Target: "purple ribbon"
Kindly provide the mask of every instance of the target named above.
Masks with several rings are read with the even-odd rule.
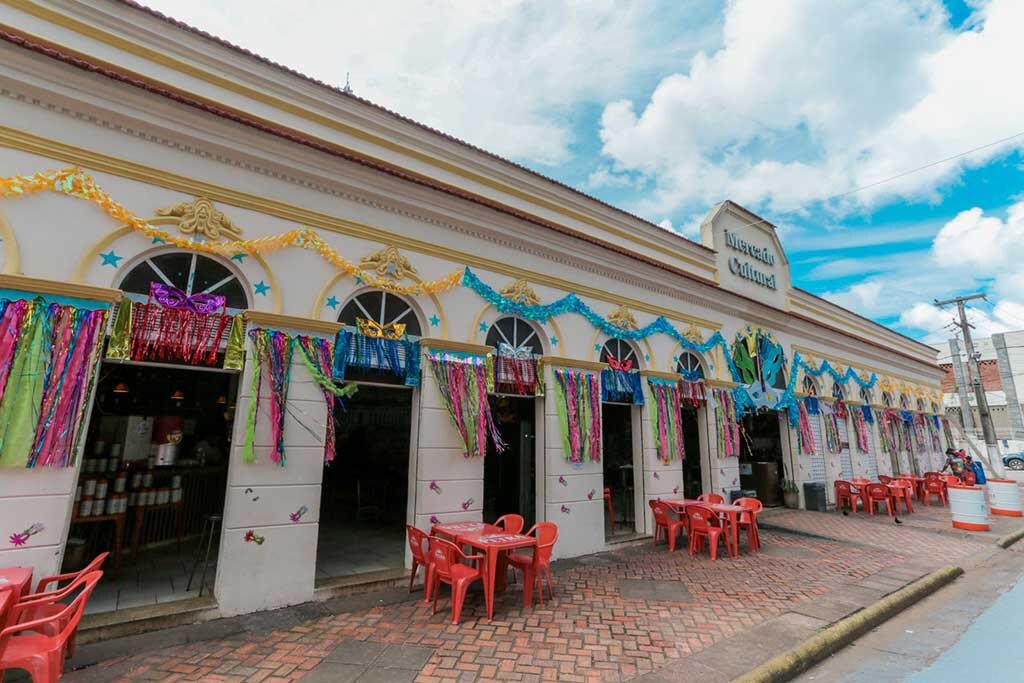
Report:
[[[216,313],[224,308],[226,303],[226,296],[202,293],[189,296],[183,291],[173,286],[157,282],[150,282],[150,296],[155,299],[165,308],[176,310],[188,310],[204,314]]]

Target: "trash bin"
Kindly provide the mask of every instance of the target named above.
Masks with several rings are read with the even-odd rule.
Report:
[[[738,498],[757,498],[757,491],[752,489],[738,489],[729,491],[729,500],[730,504],[735,502]]]
[[[804,497],[805,501],[805,509],[812,511],[816,511],[823,512],[827,511],[827,500],[825,484],[820,482],[809,482],[803,484]]]

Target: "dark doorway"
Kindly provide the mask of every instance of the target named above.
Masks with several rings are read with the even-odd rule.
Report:
[[[405,388],[360,384],[358,392],[335,411],[336,444],[334,462],[325,465],[322,489],[316,579],[321,580],[404,567],[406,518],[407,512],[412,392]]]
[[[694,499],[703,493],[702,466],[702,455],[700,445],[700,436],[696,409],[691,407],[684,407],[681,412],[685,454],[684,469],[684,494],[686,498]]]
[[[602,403],[603,475],[604,486],[610,495],[611,503],[605,497],[605,522],[606,538],[635,533],[634,475],[632,417],[633,406],[628,404]],[[615,516],[613,525],[611,518],[612,510]]]
[[[776,412],[769,411],[746,415],[743,419],[741,426],[740,483],[741,488],[756,490],[758,499],[766,506],[779,506],[782,502],[782,482],[784,474],[779,418]]]
[[[515,513],[524,517],[527,529],[534,524],[536,517],[535,472],[535,400],[531,398],[501,395],[488,397],[496,424],[506,445],[505,452],[497,453],[492,444],[488,444],[488,453],[485,459],[483,516],[485,521],[491,522],[504,514]]]

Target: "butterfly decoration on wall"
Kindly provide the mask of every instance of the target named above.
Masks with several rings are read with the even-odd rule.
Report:
[[[401,340],[405,334],[407,324],[395,322],[383,325],[375,321],[365,319],[361,317],[357,319],[357,326],[359,333],[367,337],[394,340]]]

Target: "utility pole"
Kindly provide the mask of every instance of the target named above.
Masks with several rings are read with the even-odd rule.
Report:
[[[980,293],[966,296],[960,296],[945,300],[935,300],[935,306],[942,307],[956,303],[959,316],[959,322],[953,321],[961,330],[968,359],[968,367],[969,381],[973,384],[981,422],[990,467],[997,476],[1003,476],[1002,461],[992,420],[978,364],[978,355],[975,351],[970,330],[974,327],[967,320],[965,303],[969,301],[986,298],[984,294]],[[970,410],[970,406],[966,405],[963,409]]]

